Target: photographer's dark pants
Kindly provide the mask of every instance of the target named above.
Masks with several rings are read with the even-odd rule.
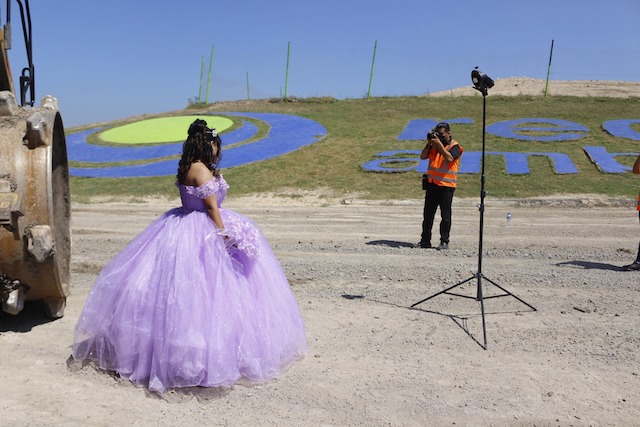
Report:
[[[640,245],[639,243],[638,253],[636,259],[635,263],[636,262],[639,262],[640,264]],[[639,216],[639,220],[640,218],[640,211],[638,212]]]
[[[426,190],[423,214],[422,234],[420,242],[422,246],[427,246],[431,244],[432,229],[437,208],[440,207],[441,220],[440,225],[440,241],[448,244],[450,235],[452,211],[452,202],[455,188],[438,186],[429,182]]]

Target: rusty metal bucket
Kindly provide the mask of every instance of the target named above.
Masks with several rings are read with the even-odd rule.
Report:
[[[13,314],[20,312],[26,300],[43,300],[48,316],[56,318],[63,316],[69,288],[70,252],[71,246],[70,227],[71,213],[68,165],[64,129],[55,98],[45,97],[40,108],[23,108],[18,106],[12,92],[3,90],[0,94],[0,280],[2,288],[2,306],[4,311]]]

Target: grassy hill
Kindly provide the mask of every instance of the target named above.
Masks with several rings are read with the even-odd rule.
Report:
[[[469,97],[400,97],[339,100],[325,98],[217,103],[168,114],[193,114],[218,111],[269,112],[297,115],[317,121],[327,129],[328,135],[321,141],[277,158],[224,170],[225,177],[231,184],[230,195],[291,192],[303,190],[329,190],[338,195],[356,193],[360,198],[381,199],[413,199],[422,197],[419,172],[389,173],[365,172],[361,166],[382,151],[406,149],[420,150],[424,144],[418,141],[398,141],[397,137],[411,120],[431,118],[435,120],[470,117],[474,124],[452,125],[452,135],[468,151],[482,151],[482,96]],[[636,198],[640,184],[640,177],[630,174],[606,174],[599,171],[586,156],[582,146],[603,146],[610,152],[640,152],[640,142],[611,136],[601,128],[606,120],[640,118],[640,97],[631,99],[525,96],[511,97],[489,95],[487,99],[487,124],[522,118],[543,118],[567,120],[582,124],[590,129],[587,136],[578,140],[552,143],[501,138],[487,133],[487,151],[556,152],[568,154],[578,170],[579,174],[557,175],[547,157],[533,157],[528,161],[532,173],[525,175],[507,175],[502,157],[487,156],[485,175],[488,195],[494,197],[525,197],[583,193]],[[77,201],[85,201],[94,195],[133,198],[154,195],[175,197],[174,176],[153,178],[113,179],[71,178],[72,197]],[[463,174],[459,179],[457,197],[477,197],[480,190],[480,174]],[[635,158],[619,157],[618,162],[631,166]],[[269,130],[261,128],[263,134]]]

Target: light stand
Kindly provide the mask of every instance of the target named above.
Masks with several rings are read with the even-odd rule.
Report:
[[[466,298],[474,299],[480,302],[481,307],[484,344],[483,348],[487,350],[487,341],[484,299],[512,296],[519,301],[529,307],[535,312],[537,309],[523,300],[488,278],[482,272],[483,239],[484,217],[484,200],[486,195],[485,186],[485,140],[486,118],[486,98],[489,88],[493,87],[494,81],[475,67],[471,74],[473,84],[475,89],[481,92],[483,97],[482,149],[481,162],[481,186],[479,210],[480,214],[479,231],[478,272],[472,276],[456,284],[411,305],[412,308],[430,299],[442,294],[446,294]],[[477,292],[475,297],[456,293],[450,291],[474,279],[477,279]],[[505,293],[484,297],[482,287],[482,279],[484,279],[504,292]]]

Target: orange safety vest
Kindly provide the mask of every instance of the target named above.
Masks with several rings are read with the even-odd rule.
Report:
[[[459,161],[461,156],[455,159],[451,162],[448,162],[444,156],[436,149],[432,149],[429,154],[429,163],[427,173],[428,181],[437,185],[440,186],[456,188],[457,184],[457,176],[459,168]],[[454,146],[459,145],[457,141],[451,140],[450,144],[444,148],[449,152]],[[462,155],[463,150],[460,145],[460,154]]]

